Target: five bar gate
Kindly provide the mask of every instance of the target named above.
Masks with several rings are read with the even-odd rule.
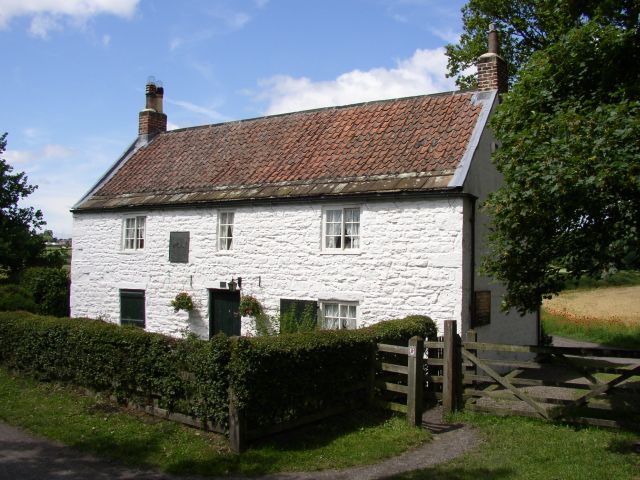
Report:
[[[520,415],[604,426],[640,426],[640,352],[632,350],[511,345],[478,342],[474,332],[467,332],[464,342],[456,332],[456,321],[446,321],[444,335],[436,341],[423,341],[418,337],[412,338],[407,347],[378,344],[379,359],[377,384],[380,394],[376,404],[382,407],[407,413],[409,422],[416,425],[420,423],[424,400],[442,400],[444,414],[463,408],[500,415]]]

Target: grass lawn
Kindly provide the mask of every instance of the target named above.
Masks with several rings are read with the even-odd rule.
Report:
[[[0,367],[0,418],[7,423],[25,428],[37,434],[60,441],[77,449],[116,459],[128,464],[147,466],[171,473],[217,475],[228,473],[255,474],[288,471],[336,468],[373,463],[397,454],[428,441],[431,435],[423,429],[409,427],[404,418],[380,413],[361,412],[350,416],[345,416],[274,437],[252,445],[248,451],[239,455],[230,452],[226,438],[220,435],[203,432],[173,423],[125,411],[104,400],[82,395],[68,386],[55,383],[44,383],[9,373],[6,369]]]
[[[448,463],[398,476],[392,478],[406,480],[441,480],[514,479],[603,480],[621,480],[640,479],[640,454],[635,452],[634,443],[640,440],[637,434],[628,432],[593,428],[580,428],[519,417],[495,417],[468,412],[455,415],[454,420],[473,423],[482,433],[486,441],[479,448]]]

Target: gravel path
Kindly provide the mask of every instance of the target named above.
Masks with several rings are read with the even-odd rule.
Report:
[[[179,480],[200,479],[204,477],[182,476],[174,476],[147,470],[127,467],[117,462],[104,459],[80,452],[56,442],[34,436],[19,429],[0,422],[0,479],[12,480],[16,479],[25,480],[57,479],[64,480]],[[469,426],[456,424],[450,425],[441,423],[441,410],[436,408],[426,412],[423,418],[423,425],[434,433],[434,440],[416,449],[377,464],[340,470],[328,470],[317,472],[301,472],[276,474],[258,477],[267,480],[351,479],[380,479],[396,474],[424,468],[450,460],[472,449],[480,443],[480,435]],[[228,476],[226,480],[248,478],[243,476]]]

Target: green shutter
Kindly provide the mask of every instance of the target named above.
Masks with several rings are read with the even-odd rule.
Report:
[[[145,327],[145,290],[120,290],[120,301],[121,323],[123,325],[134,325],[143,328]]]

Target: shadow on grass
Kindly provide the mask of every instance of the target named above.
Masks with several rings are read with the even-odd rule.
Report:
[[[378,426],[395,416],[392,412],[380,410],[356,410],[347,414],[340,415],[289,431],[267,437],[253,442],[251,446],[256,449],[267,447],[284,451],[297,451],[320,448],[326,446],[345,434]]]
[[[127,464],[145,468],[160,468],[168,473],[179,474],[222,475],[233,473],[253,475],[282,471],[300,470],[326,468],[340,468],[358,464],[374,463],[382,459],[373,454],[369,460],[359,459],[357,451],[352,457],[344,454],[348,447],[343,448],[338,444],[351,434],[378,427],[391,418],[393,414],[381,411],[357,411],[334,417],[327,420],[252,442],[247,451],[239,455],[230,452],[224,438],[219,436],[217,445],[213,442],[210,449],[197,455],[187,452],[175,453],[170,457],[165,450],[167,436],[184,427],[164,422],[157,425],[153,432],[148,432],[144,435],[134,435],[129,438],[117,437],[97,432],[89,438],[79,439],[70,446],[77,449],[111,457]],[[375,449],[370,445],[363,445],[362,450]],[[325,463],[318,462],[317,457],[325,457]],[[352,437],[350,446],[358,441]]]
[[[476,468],[454,467],[434,467],[429,469],[420,470],[397,476],[387,477],[387,480],[480,480],[497,480],[507,478],[513,478],[514,470],[499,467],[493,468]]]
[[[607,450],[613,453],[626,454],[640,454],[640,440],[628,439],[613,439],[607,447]]]
[[[305,461],[312,461],[309,470],[329,468],[345,468],[349,465],[374,463],[383,459],[374,457],[370,462],[358,460],[357,454],[345,462],[344,451],[333,453],[341,448],[335,445],[332,450],[331,444],[350,434],[379,426],[394,415],[390,413],[377,411],[356,411],[349,414],[341,415],[310,425],[252,442],[247,451],[239,455],[232,454],[213,460],[206,459],[201,461],[177,462],[166,469],[171,473],[183,473],[210,474],[214,469],[222,473],[237,472],[252,475],[283,471],[306,470]],[[325,457],[325,464],[318,463],[317,457]],[[334,463],[331,459],[333,455],[339,456]],[[370,447],[362,446],[365,450]]]

